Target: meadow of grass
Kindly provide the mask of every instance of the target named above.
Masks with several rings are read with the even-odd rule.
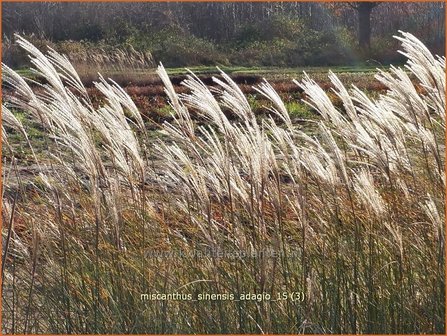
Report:
[[[45,54],[23,39],[17,40],[30,56],[36,78],[45,79],[39,85],[3,64],[2,138],[3,142],[2,237],[2,332],[7,333],[174,333],[444,333],[445,322],[445,57],[434,57],[421,42],[408,33],[399,36],[407,62],[404,69],[393,67],[377,72],[374,79],[386,90],[376,93],[345,86],[334,72],[330,72],[325,91],[308,74],[293,83],[303,92],[305,102],[283,99],[267,80],[256,84],[249,96],[223,71],[213,78],[214,86],[205,85],[192,71],[185,78],[181,92],[171,83],[169,73],[160,65],[157,70],[170,107],[161,106],[159,113],[171,117],[153,130],[128,93],[115,82],[99,77],[94,86],[103,98],[92,97],[68,59],[51,50]],[[221,294],[220,299],[199,300],[203,294]],[[159,294],[154,300],[141,294]],[[249,301],[240,294],[254,294]],[[171,294],[171,300],[163,300],[163,294]],[[261,117],[254,111],[265,110]]]

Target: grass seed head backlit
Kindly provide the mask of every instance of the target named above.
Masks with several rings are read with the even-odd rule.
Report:
[[[303,91],[304,100],[315,118],[296,123],[280,93],[266,80],[252,89],[262,101],[267,117],[260,116],[240,86],[221,70],[210,88],[191,71],[179,87],[173,85],[164,66],[157,67],[172,117],[152,131],[126,89],[100,75],[94,85],[99,99],[86,89],[69,57],[50,49],[46,54],[18,36],[18,44],[25,50],[42,83],[33,83],[3,64],[2,140],[8,143],[3,158],[3,245],[5,266],[3,270],[4,331],[11,331],[13,324],[25,326],[23,333],[173,333],[260,332],[300,332],[308,323],[331,333],[434,333],[444,329],[444,316],[445,126],[445,58],[433,56],[422,43],[409,33],[401,33],[402,52],[408,60],[404,69],[378,70],[376,77],[387,89],[375,95],[346,85],[331,71],[328,78],[334,89],[326,91],[308,75],[294,81]],[[303,292],[307,296],[302,304],[280,299],[274,302],[198,302],[140,303],[140,293],[163,293],[178,288],[189,293],[262,293]],[[277,258],[262,257],[229,259],[194,255],[198,251],[253,253],[271,249],[278,253]],[[141,65],[148,60],[130,50],[112,55],[124,65],[131,54]],[[153,251],[180,253],[180,258],[149,257]]]

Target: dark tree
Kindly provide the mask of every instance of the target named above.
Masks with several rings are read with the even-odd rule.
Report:
[[[372,10],[380,4],[376,2],[358,2],[350,5],[358,12],[358,38],[359,46],[363,49],[370,49],[371,31],[371,16]]]

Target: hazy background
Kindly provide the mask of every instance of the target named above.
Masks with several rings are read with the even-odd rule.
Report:
[[[11,45],[11,38],[16,31],[24,35],[37,45],[48,44],[67,54],[98,48],[118,47],[123,48],[133,48],[140,52],[150,52],[156,62],[162,61],[166,66],[217,65],[265,66],[296,66],[347,65],[369,63],[398,63],[401,59],[397,53],[398,43],[391,37],[401,30],[411,32],[419,38],[434,52],[444,55],[445,11],[443,2],[406,3],[378,2],[362,3],[309,3],[287,2],[249,3],[104,3],[3,3],[3,61],[15,67],[20,67],[25,60],[18,50]]]

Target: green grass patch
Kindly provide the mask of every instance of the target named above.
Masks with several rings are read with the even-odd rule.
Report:
[[[311,108],[307,105],[306,104],[295,101],[289,101],[291,102],[286,102],[284,103],[289,113],[291,119],[314,119],[318,116],[317,115],[316,113],[312,112]]]

